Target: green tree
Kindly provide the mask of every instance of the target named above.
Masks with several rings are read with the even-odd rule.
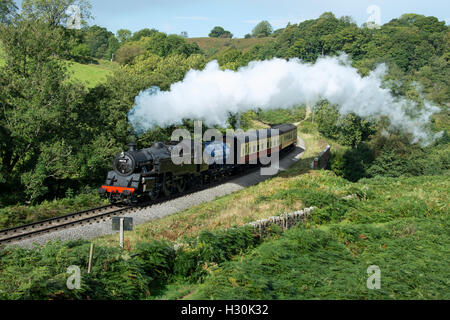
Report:
[[[84,42],[89,48],[90,52],[90,56],[101,59],[110,59],[112,54],[116,52],[120,46],[118,41],[113,33],[102,27],[95,25],[85,30],[85,38]]]
[[[147,39],[144,43],[144,45],[148,52],[164,57],[173,54],[181,54],[186,56],[186,57],[200,52],[199,46],[195,43],[188,43],[185,38],[177,35],[168,35],[161,32],[157,32]]]
[[[151,29],[145,28],[143,29],[138,31],[134,33],[130,40],[131,41],[138,41],[142,39],[142,38],[149,37],[158,32],[159,31],[155,29]]]
[[[123,44],[131,39],[132,35],[132,33],[130,30],[126,29],[121,29],[116,32],[117,38],[121,44]]]
[[[318,125],[318,129],[320,133],[329,138],[335,139],[344,145],[353,147],[355,148],[363,142],[368,140],[370,136],[376,132],[373,123],[372,123],[353,114],[349,114],[342,117],[336,107],[331,105],[327,102],[323,102],[317,106],[315,119]]]
[[[209,37],[218,38],[232,38],[233,35],[232,35],[230,31],[225,30],[224,28],[220,26],[217,26],[213,28],[209,34]]]
[[[267,37],[271,35],[273,31],[273,29],[271,25],[268,21],[260,21],[262,22],[258,23],[252,31],[252,36],[255,37]]]
[[[136,57],[144,53],[145,49],[141,46],[137,44],[129,43],[127,43],[117,50],[116,55],[116,61],[123,65],[133,63]]]
[[[67,81],[66,63],[56,57],[63,54],[60,44],[65,35],[60,28],[54,28],[43,22],[30,20],[18,20],[13,24],[0,27],[0,40],[6,53],[7,67],[0,68],[0,104],[3,112],[0,118],[1,145],[0,149],[1,175],[8,186],[15,185],[13,190],[25,190],[28,200],[34,201],[47,192],[50,180],[56,182],[73,176],[76,171],[72,160],[73,148],[72,139],[79,134],[74,126],[77,121],[78,106],[83,96],[83,90]]]
[[[89,48],[86,44],[82,43],[73,48],[71,51],[71,55],[75,57],[76,58],[80,57],[80,58],[84,57],[88,57],[90,56],[90,52]]]

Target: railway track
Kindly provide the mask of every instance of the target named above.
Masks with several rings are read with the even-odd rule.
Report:
[[[32,238],[41,235],[77,226],[91,224],[102,221],[106,221],[108,218],[148,207],[153,205],[157,205],[177,198],[181,196],[185,196],[226,182],[239,176],[253,172],[257,168],[247,171],[225,177],[220,181],[212,181],[200,187],[195,187],[188,190],[182,194],[178,194],[166,197],[162,197],[154,201],[145,202],[134,206],[108,205],[88,210],[78,212],[44,220],[24,225],[3,230],[0,230],[0,245],[10,245],[15,242]]]
[[[70,228],[76,226],[95,223],[114,216],[116,216],[136,209],[129,206],[107,205],[101,207],[57,217],[41,221],[7,229],[0,231],[0,245],[7,245],[17,241],[32,238],[38,235],[53,232],[58,230]]]

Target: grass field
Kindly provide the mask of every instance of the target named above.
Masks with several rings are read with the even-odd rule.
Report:
[[[102,60],[94,60],[97,62],[94,64],[82,64],[74,62],[68,62],[68,70],[71,74],[71,78],[82,82],[89,88],[96,86],[98,84],[106,81],[108,75],[112,74],[118,67],[118,63]],[[1,48],[0,49],[0,66],[4,66],[5,62]]]
[[[83,82],[88,88],[93,87],[100,83],[105,82],[107,78],[107,76],[112,74],[114,70],[118,69],[118,64],[112,62],[101,60],[96,60],[98,64],[82,64],[74,62],[70,63],[69,70],[72,74],[71,78]]]

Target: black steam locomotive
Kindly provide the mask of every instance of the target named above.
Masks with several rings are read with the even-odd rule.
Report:
[[[156,142],[149,148],[136,150],[136,144],[130,144],[128,151],[120,153],[113,161],[113,170],[108,173],[106,183],[98,190],[101,195],[109,198],[111,203],[122,201],[128,204],[135,204],[142,201],[155,201],[161,197],[167,197],[177,194],[182,194],[189,188],[202,186],[206,183],[220,180],[239,171],[243,171],[256,165],[260,165],[260,159],[263,155],[271,156],[277,153],[281,153],[293,147],[297,141],[297,127],[290,124],[276,125],[270,129],[256,130],[256,134],[245,133],[232,136],[222,141],[210,141],[201,143],[201,153],[209,155],[209,161],[203,161],[199,165],[194,160],[194,152],[187,156],[192,160],[179,164],[175,164],[171,157],[173,149],[180,143],[166,143]]]

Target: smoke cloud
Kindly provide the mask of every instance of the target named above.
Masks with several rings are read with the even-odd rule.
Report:
[[[363,118],[387,116],[390,120],[391,126],[411,134],[415,142],[427,143],[434,140],[427,126],[432,115],[441,109],[426,101],[419,109],[416,102],[402,98],[394,97],[389,89],[383,87],[383,80],[387,72],[387,65],[381,64],[366,77],[362,77],[351,65],[351,60],[344,54],[337,57],[321,57],[313,64],[305,63],[297,59],[288,60],[278,59],[263,61],[255,61],[237,71],[221,70],[216,60],[211,62],[202,71],[190,70],[183,81],[173,84],[169,91],[164,92],[154,88],[142,92],[135,98],[135,105],[129,115],[129,119],[133,126],[140,130],[150,129],[155,125],[164,126],[178,124],[185,118],[205,121],[207,125],[216,125],[225,126],[230,113],[244,112],[256,108],[266,109],[287,108],[297,105],[308,104],[312,106],[324,99],[337,106],[341,115],[353,113]]]

